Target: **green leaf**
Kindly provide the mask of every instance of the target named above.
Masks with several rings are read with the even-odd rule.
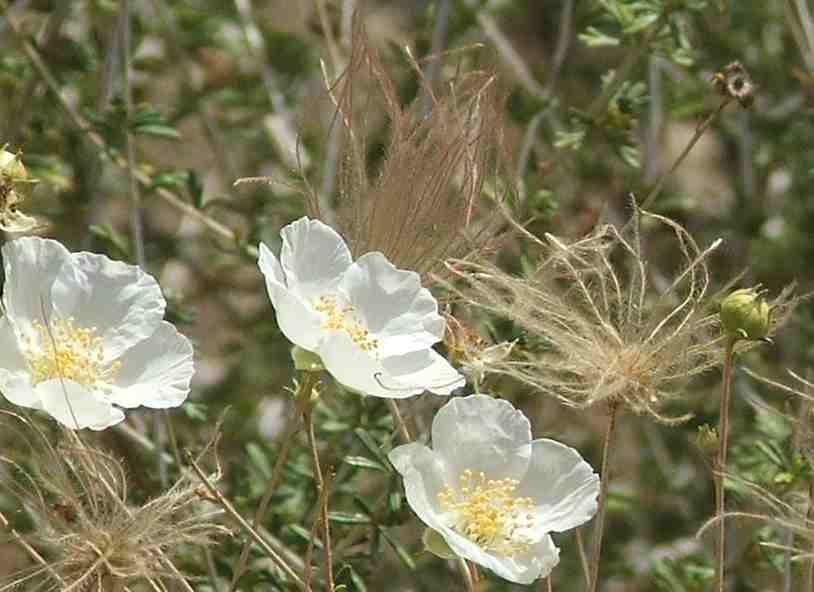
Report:
[[[291,523],[286,526],[293,534],[304,542],[308,543],[309,542],[313,544],[316,549],[323,549],[323,544],[318,538],[314,538],[309,530],[298,524],[294,523]]]
[[[385,467],[390,467],[390,464],[386,457],[373,437],[368,431],[362,428],[355,428],[354,433],[366,449]]]
[[[377,462],[362,456],[353,456],[349,455],[343,459],[346,464],[360,468],[374,470],[387,473],[390,469]]]
[[[196,421],[204,422],[208,420],[207,408],[205,404],[192,402],[187,401],[182,406],[182,410],[186,415],[189,418]]]
[[[353,513],[337,511],[329,512],[328,516],[330,521],[342,524],[371,524],[372,520],[370,517],[360,513]]]
[[[406,567],[411,570],[415,570],[415,562],[410,553],[396,540],[389,533],[384,527],[379,527],[378,530],[393,549],[399,558]]]
[[[89,228],[91,235],[103,242],[108,248],[119,252],[115,253],[122,258],[129,259],[131,255],[131,250],[129,240],[124,235],[107,225],[91,225]]]
[[[589,47],[596,47],[617,46],[621,43],[619,39],[606,34],[594,27],[588,27],[585,32],[578,35],[578,37],[583,43]]]
[[[180,139],[180,134],[172,127],[165,125],[143,125],[134,127],[134,133],[138,135],[148,135],[172,139]]]
[[[270,479],[272,472],[272,466],[265,451],[258,444],[251,442],[246,445],[246,451],[251,464],[260,472],[265,479]]]

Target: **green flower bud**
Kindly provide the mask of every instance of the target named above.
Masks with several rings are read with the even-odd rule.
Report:
[[[298,346],[294,346],[291,351],[291,354],[296,370],[312,372],[321,372],[324,368],[320,356],[313,352],[304,349]]]
[[[458,557],[450,548],[441,534],[431,528],[426,528],[422,536],[422,543],[424,544],[425,550],[435,555],[440,558],[449,560]]]
[[[716,453],[719,445],[719,437],[716,428],[707,424],[704,424],[698,427],[695,438],[697,446],[705,453],[713,457]]]
[[[720,312],[721,323],[726,334],[733,340],[743,339],[750,340],[765,340],[770,326],[770,316],[771,310],[769,304],[764,300],[760,291],[753,288],[735,290],[721,301]]]

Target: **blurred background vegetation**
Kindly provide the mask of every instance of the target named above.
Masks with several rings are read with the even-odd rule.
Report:
[[[702,245],[724,238],[711,263],[717,289],[743,271],[742,285],[761,284],[773,294],[792,281],[805,294],[814,282],[814,151],[814,23],[807,0],[19,0],[1,3],[0,33],[0,142],[23,152],[24,165],[38,181],[21,208],[47,224],[41,234],[57,238],[73,250],[92,250],[135,263],[138,256],[131,215],[134,180],[143,216],[144,261],[170,300],[170,317],[196,344],[197,371],[191,400],[172,415],[180,447],[196,450],[208,439],[222,413],[222,490],[246,517],[254,512],[270,474],[292,406],[294,369],[255,264],[253,248],[260,240],[278,248],[280,227],[306,212],[301,183],[306,178],[326,205],[335,203],[341,157],[324,80],[335,81],[349,60],[355,12],[405,104],[425,100],[404,48],[420,59],[457,49],[442,60],[421,60],[425,77],[439,89],[460,69],[495,68],[504,97],[503,167],[480,199],[487,209],[497,186],[505,188],[510,209],[533,233],[581,237],[598,222],[622,223],[630,216],[630,193],[643,200],[724,98],[712,86],[713,75],[738,60],[754,81],[754,101],[747,109],[734,100],[723,109],[648,207],[683,223]],[[709,456],[695,443],[699,426],[717,423],[719,376],[712,372],[693,384],[675,407],[696,417],[680,427],[665,427],[639,416],[621,416],[600,588],[606,591],[700,591],[711,587],[711,538],[695,534],[714,511]],[[337,581],[356,591],[464,589],[453,567],[421,550],[419,527],[402,500],[400,484],[383,455],[396,439],[386,404],[326,387],[315,413],[324,466],[333,468],[331,495]],[[739,473],[785,499],[809,489],[808,410],[801,400],[736,372],[729,460]],[[731,590],[789,591],[807,565],[775,545],[805,547],[811,544],[768,522],[745,520],[731,522]],[[264,526],[296,558],[304,555],[317,505],[305,436],[295,445]],[[514,383],[492,380],[485,389],[514,400],[532,419],[535,436],[555,438],[577,448],[598,468],[603,414],[570,409]],[[814,362],[814,313],[805,303],[771,346],[757,348],[738,363],[788,383],[787,368],[806,378]],[[135,495],[147,499],[163,487],[155,456],[115,429],[98,437],[128,465]],[[199,553],[190,551],[183,564],[198,590],[212,590],[211,573],[228,582],[242,542],[238,536],[215,548],[210,568]],[[575,590],[583,583],[573,535],[561,535],[562,560],[553,577],[554,590]],[[288,590],[284,577],[254,551],[243,590]],[[679,259],[668,236],[646,234],[649,268],[669,272]],[[442,399],[428,395],[405,402],[403,412],[424,431]],[[373,109],[367,131],[372,175],[386,139],[389,123]],[[732,480],[729,500],[732,508],[767,511],[742,484]],[[478,319],[477,326],[490,341],[523,336],[498,319]],[[0,548],[0,576],[25,565],[25,556],[10,542]],[[161,443],[150,415],[129,413],[129,426]],[[516,270],[534,253],[509,243],[504,260]],[[12,497],[0,497],[0,509],[31,530]],[[236,178],[270,175],[279,182],[232,185]],[[487,576],[489,591],[521,589]]]

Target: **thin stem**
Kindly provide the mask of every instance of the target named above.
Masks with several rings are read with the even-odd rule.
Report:
[[[458,562],[458,566],[462,576],[467,592],[476,592],[475,584],[472,577],[469,567],[465,559],[459,557]]]
[[[432,106],[432,97],[429,91],[433,86],[437,77],[440,66],[440,57],[446,43],[449,19],[451,10],[451,5],[450,0],[441,0],[436,5],[436,14],[435,25],[433,30],[430,50],[429,54],[432,59],[429,62],[426,71],[426,84],[421,99],[421,113],[425,116],[429,113]]]
[[[802,588],[801,587],[802,592],[814,592],[814,558],[807,561],[804,567],[804,582]],[[808,500],[808,508],[806,518],[809,525],[814,521],[814,476],[809,477]],[[812,543],[812,548],[814,551],[814,543]]]
[[[8,529],[14,539],[28,554],[33,560],[42,566],[44,570],[48,572],[50,576],[54,578],[60,585],[64,587],[65,582],[53,568],[23,537],[17,530],[12,527],[10,522],[1,511],[0,513],[0,525]]]
[[[224,510],[247,534],[251,539],[259,545],[274,562],[300,589],[305,589],[303,581],[288,565],[284,560],[271,546],[234,508],[221,492],[214,487],[202,470],[197,464],[191,453],[187,450],[187,460],[193,470],[209,493],[213,496]]]
[[[222,588],[218,577],[213,555],[212,550],[208,547],[204,547],[202,551],[209,581],[213,591],[216,592],[221,592]]]
[[[326,584],[328,592],[334,592],[333,561],[331,545],[330,526],[328,515],[328,495],[326,482],[323,476],[318,451],[318,444],[316,439],[312,414],[314,408],[310,406],[305,409],[304,418],[309,445],[311,450],[314,474],[318,496],[323,534],[322,540],[325,554],[325,570]]]
[[[412,439],[408,428],[395,399],[387,399],[390,409],[403,442],[404,443],[408,443],[412,441]]]
[[[265,517],[272,497],[281,479],[284,467],[296,434],[300,427],[300,420],[311,400],[312,391],[319,381],[319,374],[315,372],[306,372],[302,382],[298,388],[295,400],[295,412],[288,422],[287,428],[282,440],[282,446],[275,462],[263,496],[253,518],[252,527],[256,529]],[[237,590],[237,585],[239,580],[245,572],[251,540],[245,542],[234,571],[230,589],[233,592]]]
[[[584,541],[582,535],[582,527],[578,527],[574,529],[578,552],[584,576],[586,589],[590,587],[591,577],[589,563],[586,554]]]
[[[595,520],[591,560],[589,591],[594,592],[598,589],[598,578],[605,519],[607,507],[607,497],[610,479],[609,466],[612,444],[612,438],[615,427],[618,403],[611,401],[608,405],[608,414],[607,425],[604,438],[602,455],[600,491],[598,499],[598,509]]]
[[[682,152],[669,169],[661,174],[653,188],[641,203],[640,207],[644,209],[648,207],[658,196],[662,190],[666,181],[679,167],[706,131],[717,118],[727,105],[731,103],[731,98],[725,98],[715,110],[711,113],[697,126],[694,134]]]
[[[715,503],[717,527],[716,552],[716,591],[724,592],[725,588],[725,497],[724,478],[726,467],[729,408],[732,374],[734,362],[734,339],[728,339],[725,354],[721,395],[718,432],[718,449],[713,474],[715,493]]]

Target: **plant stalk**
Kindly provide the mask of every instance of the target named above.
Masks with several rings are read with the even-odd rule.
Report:
[[[282,446],[275,462],[263,496],[253,518],[252,528],[256,529],[265,517],[272,497],[281,479],[284,467],[295,436],[301,425],[300,421],[310,403],[313,390],[319,380],[319,372],[306,372],[302,382],[298,387],[295,399],[295,413],[288,423],[286,431],[282,439]],[[238,582],[245,572],[249,551],[252,541],[248,539],[244,544],[233,574],[230,592],[236,592]]]
[[[598,578],[602,543],[607,506],[607,497],[610,479],[609,468],[612,445],[612,437],[614,432],[618,407],[618,402],[611,401],[608,405],[608,414],[607,425],[604,438],[602,455],[600,491],[598,499],[598,508],[595,521],[591,560],[590,579],[588,590],[594,592],[598,589]]]
[[[716,550],[716,591],[725,592],[725,555],[726,551],[725,540],[725,490],[724,483],[726,467],[728,432],[729,406],[731,387],[732,374],[734,363],[734,339],[728,339],[725,354],[721,395],[718,432],[718,447],[713,474],[715,494],[715,503],[717,527]]]
[[[307,406],[304,413],[304,420],[306,424],[306,431],[312,454],[313,467],[317,490],[320,516],[323,534],[322,540],[325,554],[325,568],[326,588],[328,592],[334,592],[333,558],[331,545],[330,524],[328,514],[328,495],[327,486],[321,468],[312,414],[313,406]]]

